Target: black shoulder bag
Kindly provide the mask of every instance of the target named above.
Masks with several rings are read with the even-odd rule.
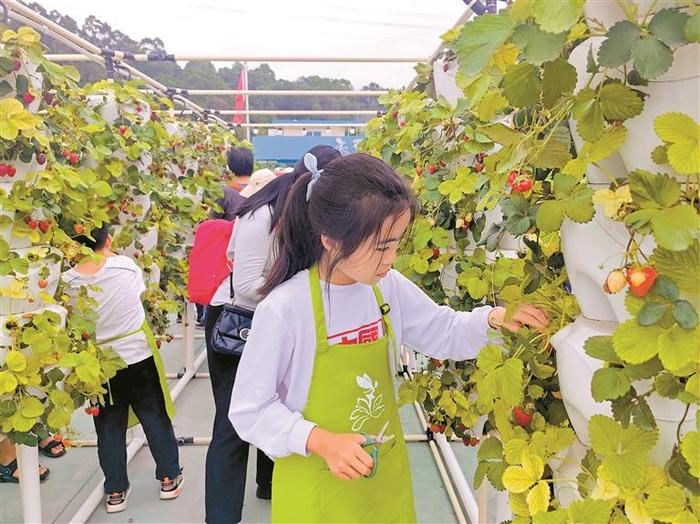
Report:
[[[221,313],[214,326],[211,338],[212,349],[216,352],[224,355],[240,357],[245,347],[245,344],[250,332],[254,312],[234,305],[232,304],[225,304]],[[231,273],[229,277],[230,287],[230,297],[232,301],[234,296],[233,287],[233,278]]]

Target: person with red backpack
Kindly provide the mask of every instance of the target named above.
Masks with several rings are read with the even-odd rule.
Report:
[[[232,294],[234,306],[253,312],[259,300],[257,292],[265,279],[266,269],[274,259],[273,246],[276,226],[281,214],[287,195],[295,181],[306,171],[301,159],[292,173],[277,177],[243,203],[237,211],[236,223],[228,249],[229,255],[234,261],[232,278],[223,280],[208,308],[205,329],[209,367],[216,407],[214,426],[206,460],[205,494],[206,522],[212,524],[237,522],[241,521],[246,479],[249,444],[241,439],[231,424],[228,415],[231,395],[240,358],[219,354],[213,349],[212,333],[225,304],[230,303]],[[257,498],[270,500],[273,463],[264,453],[257,451]],[[340,153],[332,147],[323,145],[312,148],[309,152],[315,155],[320,169],[329,162],[339,157]]]

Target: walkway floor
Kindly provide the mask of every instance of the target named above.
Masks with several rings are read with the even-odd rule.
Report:
[[[173,501],[159,501],[159,484],[154,478],[154,464],[147,447],[143,447],[129,464],[130,480],[132,487],[127,509],[121,513],[107,516],[101,504],[88,521],[94,523],[198,523],[204,521],[204,468],[207,446],[184,445],[179,450],[186,477],[186,482],[181,496]],[[43,522],[67,523],[95,487],[101,475],[97,460],[96,447],[71,448],[64,457],[57,459],[41,458],[41,463],[51,469],[50,478],[40,486]],[[427,443],[409,443],[409,447],[418,523],[454,523],[456,519],[439,473]],[[208,378],[195,378],[185,388],[176,402],[177,413],[174,424],[176,436],[210,436],[213,417],[213,400]],[[0,484],[0,521],[4,524],[22,522],[19,486],[12,484]],[[259,523],[269,522],[270,502],[258,500],[255,496],[255,482],[248,481],[242,522]],[[471,485],[476,464],[476,448],[467,448],[456,442],[453,447],[467,479]],[[176,340],[162,350],[167,372],[177,372],[182,366],[182,340]],[[81,432],[80,439],[95,439],[95,434],[90,417],[81,412],[74,415],[74,427]],[[405,434],[417,434],[421,431],[413,406],[403,406],[402,418]],[[249,463],[249,479],[255,479],[254,463]],[[202,338],[196,338],[197,351],[202,350],[204,345]],[[207,371],[205,362],[199,371]],[[255,452],[249,455],[254,462]]]

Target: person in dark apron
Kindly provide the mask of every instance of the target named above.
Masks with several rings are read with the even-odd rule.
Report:
[[[299,179],[292,189],[280,223],[276,259],[260,292],[265,297],[258,306],[233,389],[229,417],[239,435],[275,459],[272,493],[272,522],[335,523],[408,523],[416,521],[409,461],[392,380],[398,367],[399,349],[403,344],[437,359],[472,360],[489,341],[489,329],[504,325],[511,330],[527,325],[540,329],[549,323],[545,313],[525,303],[506,321],[504,308],[481,307],[467,313],[435,304],[421,289],[391,267],[396,257],[400,239],[409,226],[418,206],[406,182],[383,161],[364,154],[353,154],[335,160],[319,171],[314,158],[307,158],[308,173]]]

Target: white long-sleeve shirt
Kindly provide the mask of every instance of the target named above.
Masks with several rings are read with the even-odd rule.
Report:
[[[273,458],[297,454],[305,455],[308,435],[316,424],[302,416],[308,397],[317,346],[308,270],[304,270],[279,286],[258,305],[253,321],[251,332],[239,366],[230,404],[229,417],[238,434]],[[469,313],[457,312],[446,306],[439,306],[414,284],[400,273],[393,270],[378,283],[384,300],[390,307],[390,318],[395,334],[397,347],[404,345],[437,359],[465,360],[475,358],[482,347],[488,343],[488,314],[492,307],[480,307]],[[371,342],[384,335],[381,315],[371,286],[360,284],[330,286],[330,302],[326,283],[321,281],[329,344]]]
[[[273,246],[274,234],[270,231],[272,219],[272,212],[270,206],[264,206],[251,213],[248,213],[237,219],[230,238],[227,250],[227,255],[229,259],[234,261],[233,268],[234,304],[249,310],[255,310],[261,298],[257,293],[264,283],[267,270],[271,262]],[[209,305],[215,306],[230,303],[230,290],[229,275],[220,284]]]

